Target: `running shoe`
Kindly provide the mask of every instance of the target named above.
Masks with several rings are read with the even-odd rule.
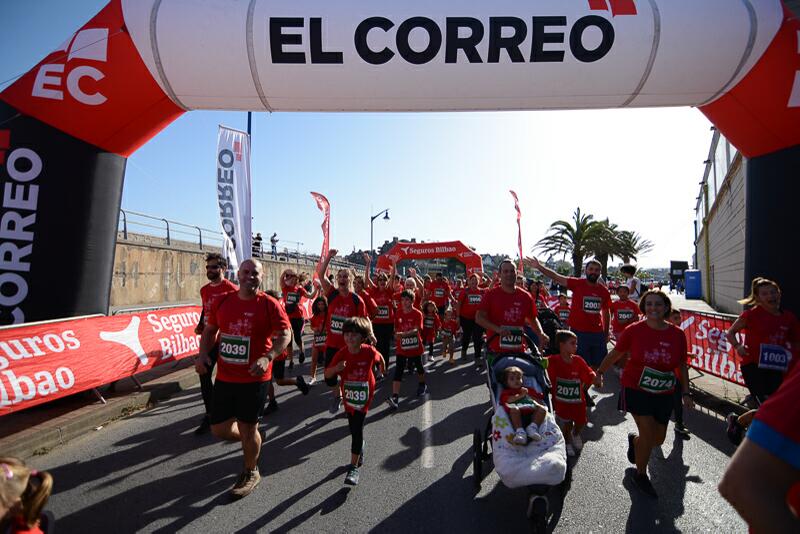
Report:
[[[738,415],[732,411],[726,418],[728,424],[726,432],[728,438],[733,444],[738,446],[741,442],[743,438],[743,428],[739,425],[738,420]]]
[[[334,414],[338,413],[341,407],[342,402],[340,397],[336,396],[335,395],[332,399],[329,409],[329,413]]]
[[[633,477],[633,480],[638,489],[648,496],[657,500],[658,496],[647,474],[636,473]]]
[[[475,360],[475,370],[479,372],[483,370],[483,365],[482,360],[481,360],[477,358]]]
[[[208,415],[204,415],[199,426],[194,432],[195,435],[202,435],[208,433],[210,430],[210,421]]]
[[[236,483],[231,490],[231,496],[236,499],[242,498],[250,494],[260,482],[261,478],[257,468],[252,470],[247,469],[243,471]]]
[[[594,396],[589,394],[588,393],[585,395],[586,399],[586,405],[587,407],[592,408],[596,406],[596,402],[594,400]]]
[[[317,380],[315,376],[311,376],[308,382],[309,387],[310,386],[313,386],[316,382]]]
[[[399,401],[398,396],[394,395],[387,398],[387,404],[389,404],[390,408],[394,410],[397,410],[399,406]]]
[[[682,438],[687,439],[690,437],[691,433],[683,424],[677,424],[676,422],[674,429],[676,434],[677,434],[682,437]]]
[[[301,391],[303,395],[307,395],[309,392],[310,388],[308,384],[304,380],[303,376],[297,376],[296,379],[296,384],[297,388]]]
[[[301,365],[304,363],[305,359],[305,354],[301,353],[298,358],[298,362],[300,366]]]
[[[524,429],[520,428],[515,431],[515,434],[512,440],[515,445],[527,445],[528,437]]]
[[[636,461],[635,460],[635,439],[638,435],[635,433],[628,433],[628,442],[627,457],[630,463],[635,465]]]
[[[272,413],[278,410],[278,405],[275,399],[271,399],[268,403],[264,411],[264,415]]]
[[[427,393],[428,392],[428,388],[426,384],[421,382],[418,386],[416,394],[417,396],[421,396]]]
[[[359,471],[358,467],[351,465],[345,478],[344,483],[348,485],[354,486],[358,485],[359,481]]]
[[[575,457],[576,455],[576,451],[572,444],[566,444],[566,453],[568,457]]]
[[[583,443],[582,439],[579,434],[572,433],[572,444],[576,451],[580,451],[583,447]]]

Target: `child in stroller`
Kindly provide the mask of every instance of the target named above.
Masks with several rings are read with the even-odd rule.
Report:
[[[538,433],[539,425],[543,424],[548,409],[536,399],[536,394],[531,395],[528,389],[523,386],[524,373],[518,366],[504,368],[501,381],[504,387],[500,397],[500,402],[508,414],[515,432],[513,443],[517,445],[527,445],[528,437],[533,441],[542,441],[542,436]]]

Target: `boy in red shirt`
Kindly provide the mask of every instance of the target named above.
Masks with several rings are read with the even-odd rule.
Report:
[[[326,381],[341,375],[340,387],[351,435],[351,464],[345,479],[345,484],[357,485],[359,481],[359,468],[363,463],[363,429],[366,415],[375,394],[375,377],[373,367],[378,366],[381,373],[385,373],[385,361],[381,354],[368,342],[375,342],[370,321],[362,317],[352,317],[344,321],[342,331],[346,346],[338,351],[325,371]]]
[[[504,388],[500,396],[500,403],[507,413],[515,431],[513,443],[517,445],[526,445],[529,437],[532,441],[542,441],[542,436],[538,433],[539,427],[544,421],[547,411],[545,406],[541,404],[542,398],[536,391],[523,387],[524,373],[519,367],[512,366],[503,370],[502,383]]]
[[[595,377],[595,373],[581,357],[577,355],[577,337],[574,333],[564,330],[559,330],[556,334],[556,340],[560,353],[549,357],[547,370],[553,390],[553,406],[557,420],[567,443],[566,448],[568,456],[573,456],[582,448],[583,444],[580,434],[587,422],[587,408],[584,390],[586,386],[591,385]]]
[[[629,299],[629,287],[622,285],[617,289],[619,300],[612,302],[611,307],[611,324],[614,337],[618,338],[625,329],[632,324],[638,321],[640,317],[640,311],[637,303]]]
[[[439,317],[437,307],[433,301],[426,301],[423,305],[422,311],[423,313],[423,329],[422,334],[424,343],[428,348],[428,352],[430,360],[433,361],[434,344],[441,326],[441,321]]]
[[[569,324],[570,308],[570,304],[567,296],[564,292],[559,295],[559,301],[557,305],[554,310],[563,326],[565,327]]]
[[[443,347],[442,352],[443,356],[448,353],[449,357],[448,363],[455,364],[454,355],[455,338],[459,328],[459,323],[456,317],[455,312],[452,307],[451,307],[446,310],[442,327],[442,335]]]

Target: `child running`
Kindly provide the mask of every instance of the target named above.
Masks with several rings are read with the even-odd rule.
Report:
[[[359,484],[359,468],[363,463],[363,450],[364,446],[363,431],[366,415],[375,394],[375,377],[373,368],[377,365],[381,373],[385,372],[385,362],[383,356],[368,342],[375,343],[369,319],[361,317],[352,317],[344,321],[342,332],[346,346],[338,351],[325,371],[325,378],[329,380],[341,375],[340,387],[351,436],[351,450],[350,465],[344,484],[355,485]]]
[[[503,390],[500,397],[500,402],[507,413],[515,431],[513,443],[517,445],[527,445],[529,437],[532,441],[541,441],[542,437],[539,433],[539,427],[545,420],[547,409],[541,402],[541,397],[536,392],[523,387],[524,373],[519,367],[513,366],[504,369],[502,377]]]
[[[417,396],[421,396],[428,391],[425,381],[425,372],[420,358],[424,352],[421,335],[423,324],[423,317],[421,311],[413,307],[415,295],[411,290],[404,290],[401,295],[401,305],[395,315],[396,359],[395,372],[392,387],[392,395],[387,401],[392,409],[397,409],[399,405],[399,395],[404,371],[406,366],[414,366],[417,372],[418,378]]]
[[[560,322],[566,327],[568,324],[570,312],[570,305],[568,297],[565,293],[560,293],[558,299],[559,297],[558,303],[554,310],[554,311],[558,316]]]
[[[40,522],[42,511],[52,491],[52,476],[46,472],[40,472],[29,468],[19,459],[8,457],[0,457],[0,532],[11,534],[17,533],[34,534],[42,534],[40,527]]]
[[[452,307],[448,307],[445,313],[441,332],[442,334],[443,347],[442,352],[443,358],[446,353],[449,356],[448,363],[455,364],[454,355],[455,338],[460,326],[453,308]]]
[[[316,382],[316,376],[318,364],[320,357],[324,357],[326,346],[326,320],[328,312],[328,307],[327,300],[323,295],[314,300],[312,307],[312,316],[310,320],[310,324],[313,334],[310,374],[310,379],[309,384],[312,385]]]
[[[428,352],[430,360],[433,361],[434,357],[434,344],[441,326],[441,321],[439,318],[437,306],[433,301],[426,301],[423,305],[422,311],[423,313],[423,328],[422,333],[424,345],[428,346]]]
[[[580,434],[587,422],[587,408],[584,391],[586,386],[591,385],[596,374],[581,357],[577,355],[577,337],[573,332],[565,330],[558,330],[555,337],[559,353],[548,357],[547,372],[553,388],[553,406],[557,421],[565,438],[567,455],[572,456],[582,449],[583,443]]]
[[[674,432],[684,439],[689,439],[691,432],[684,426],[682,395],[683,387],[675,387],[673,411],[675,421]],[[668,322],[680,328],[682,322],[680,309],[672,309],[669,317]],[[676,374],[679,384],[681,381],[681,375],[677,369]],[[691,358],[691,354],[687,354],[687,361]]]

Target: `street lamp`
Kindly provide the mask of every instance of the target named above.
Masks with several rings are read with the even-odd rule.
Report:
[[[373,263],[371,266],[371,273],[374,272],[374,264],[376,259],[376,255],[374,254],[373,241],[373,230],[374,220],[384,214],[383,220],[390,220],[388,210],[390,209],[387,208],[372,216],[371,215],[370,230],[370,253],[373,258]]]

